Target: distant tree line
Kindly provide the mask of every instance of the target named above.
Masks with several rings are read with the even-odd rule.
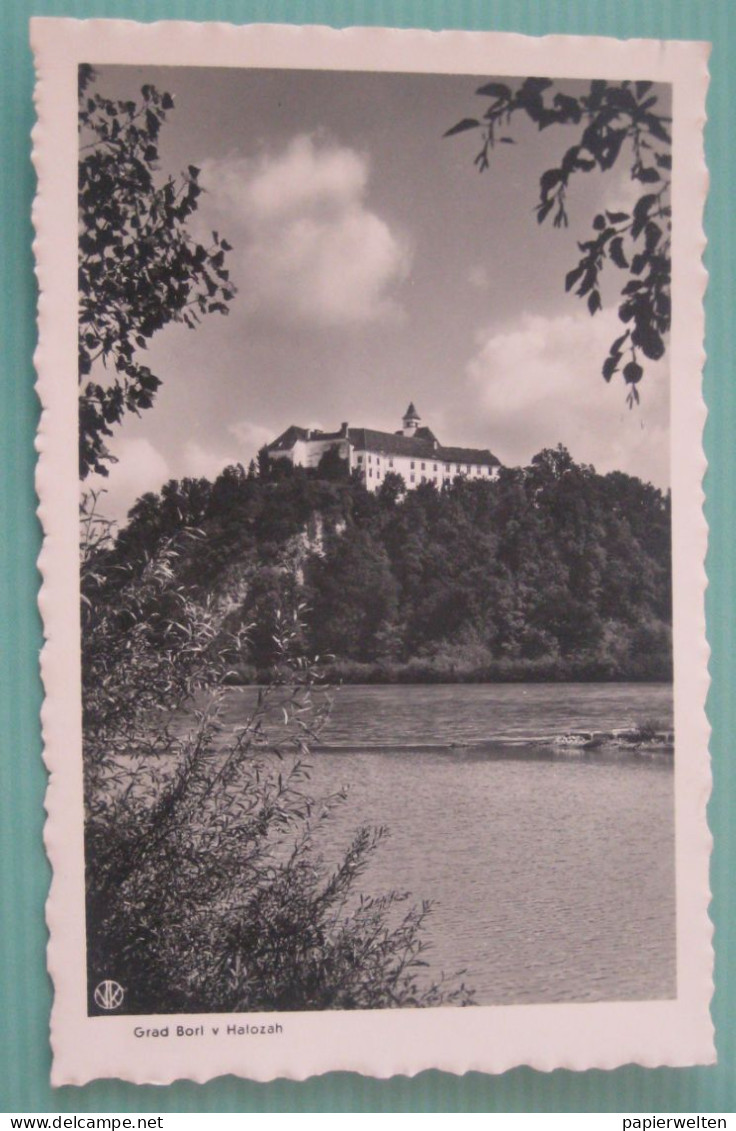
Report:
[[[474,482],[458,478],[439,489],[429,483],[407,492],[399,476],[389,473],[375,494],[331,459],[312,471],[261,456],[257,468],[228,467],[213,483],[200,478],[168,482],[160,492],[139,498],[104,565],[107,599],[113,600],[117,581],[147,562],[164,540],[183,539],[170,586],[216,601],[223,634],[244,633],[245,649],[233,666],[234,680],[267,680],[278,660],[274,644],[274,619],[283,607],[303,607],[301,649],[327,663],[331,677],[348,681],[430,681],[531,679],[671,679],[671,564],[669,495],[621,471],[600,475],[559,447],[540,452],[527,467],[503,469],[495,482]]]

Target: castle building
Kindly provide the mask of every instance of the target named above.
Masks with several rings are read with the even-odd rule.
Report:
[[[497,477],[501,463],[489,450],[443,446],[428,427],[421,426],[421,418],[411,402],[402,419],[402,428],[394,433],[359,427],[352,427],[346,422],[334,433],[292,425],[267,447],[270,459],[285,459],[297,466],[316,467],[325,453],[334,451],[347,462],[349,471],[358,470],[369,490],[378,490],[389,471],[401,475],[407,488],[411,489],[427,481],[439,486],[458,477],[491,480]]]

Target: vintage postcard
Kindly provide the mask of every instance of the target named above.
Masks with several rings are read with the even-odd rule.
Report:
[[[714,1060],[706,807],[709,792],[701,371],[703,359],[706,44],[470,33],[38,19],[31,25],[37,72],[35,248],[39,286],[38,388],[43,407],[39,437],[45,754],[49,777],[46,843],[54,874],[48,905],[54,1083],[78,1085],[100,1076],[159,1083],[231,1073],[263,1081],[345,1069],[380,1076],[414,1072],[708,1064]]]

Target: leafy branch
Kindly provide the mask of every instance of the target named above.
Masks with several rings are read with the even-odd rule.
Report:
[[[578,243],[581,258],[565,277],[565,289],[586,300],[591,316],[602,308],[601,275],[607,264],[626,274],[626,280],[621,289],[618,315],[628,329],[612,343],[601,373],[607,382],[619,370],[629,388],[627,399],[630,406],[640,401],[637,387],[644,373],[642,359],[657,360],[663,356],[671,318],[671,150],[670,118],[658,112],[658,97],[651,82],[593,80],[587,93],[577,98],[558,90],[551,79],[529,77],[516,89],[503,82],[488,82],[477,89],[476,94],[490,101],[481,118],[464,118],[445,132],[447,137],[470,131],[480,131],[483,141],[474,161],[481,173],[490,167],[491,155],[497,144],[516,144],[509,132],[513,119],[526,116],[540,131],[553,127],[580,127],[579,137],[564,153],[559,163],[540,176],[538,202],[535,209],[540,225],[551,215],[556,228],[568,227],[567,195],[570,184],[576,174],[611,170],[624,153],[630,154],[630,178],[645,188],[631,211],[603,211],[593,217],[591,238]]]
[[[215,231],[207,247],[193,239],[186,227],[204,191],[199,183],[200,169],[192,164],[178,177],[157,178],[160,131],[174,105],[172,96],[147,83],[141,89],[141,101],[109,99],[89,89],[96,75],[89,65],[79,68],[79,283],[80,474],[84,478],[91,470],[106,476],[110,456],[105,442],[127,411],[137,413],[151,406],[162,380],[136,357],[157,331],[173,320],[194,329],[205,314],[227,314],[236,290],[224,261],[232,246]],[[92,377],[93,368],[101,366],[110,373],[106,382]]]

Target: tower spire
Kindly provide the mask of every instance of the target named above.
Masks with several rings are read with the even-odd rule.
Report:
[[[402,419],[402,431],[405,436],[413,436],[421,419],[412,401],[409,405]]]

